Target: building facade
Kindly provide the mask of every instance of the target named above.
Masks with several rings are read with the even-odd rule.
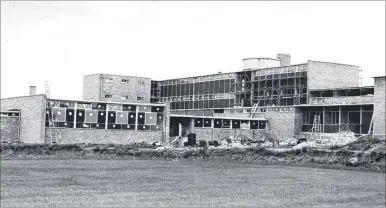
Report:
[[[313,134],[338,134],[346,132],[353,132],[358,135],[369,134],[385,136],[385,77],[376,77],[374,86],[359,86],[360,70],[358,66],[317,61],[308,61],[302,64],[291,65],[291,55],[278,53],[276,58],[248,58],[243,60],[243,69],[239,71],[184,78],[163,80],[153,80],[149,78],[104,74],[84,75],[83,90],[83,100],[67,100],[49,99],[44,95],[32,95],[1,100],[1,112],[18,110],[20,118],[19,134],[13,134],[2,131],[2,135],[18,135],[20,141],[30,143],[41,143],[59,140],[63,143],[128,143],[136,141],[152,142],[157,141],[168,142],[173,137],[196,132],[198,139],[217,140],[231,137],[245,137],[256,139],[264,135],[279,140]],[[2,126],[15,126],[15,122],[9,121],[9,125],[2,122]]]

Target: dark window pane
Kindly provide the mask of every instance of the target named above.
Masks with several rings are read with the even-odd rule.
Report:
[[[221,128],[222,126],[222,119],[214,119],[214,128]]]
[[[204,118],[204,127],[210,127],[212,126],[211,122],[212,124],[212,119],[208,118]]]
[[[114,124],[116,121],[116,112],[114,111],[109,111],[108,114],[108,123]]]
[[[76,120],[77,123],[83,123],[85,118],[85,110],[83,109],[77,109]]]
[[[266,129],[266,121],[258,121],[258,126],[259,124],[258,129]]]
[[[236,128],[236,129],[240,128],[240,122],[242,121],[238,120],[232,120],[232,128]]]
[[[250,121],[250,129],[258,129],[258,121],[252,121],[254,120]]]
[[[163,106],[152,106],[151,108],[151,112],[163,112],[164,108]]]
[[[194,121],[194,127],[203,127],[203,118],[195,118]]]
[[[98,123],[100,124],[104,124],[106,121],[106,111],[98,111]]]
[[[67,109],[66,112],[66,121],[69,122],[74,122],[74,109]]]
[[[145,113],[138,113],[138,124],[145,124]]]
[[[230,128],[230,119],[223,119],[222,129],[223,128]]]

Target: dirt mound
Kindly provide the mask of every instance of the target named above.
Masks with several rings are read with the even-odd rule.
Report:
[[[304,147],[300,149],[286,149],[282,150],[270,149],[262,147],[236,148],[210,148],[206,147],[202,148],[198,147],[177,148],[169,147],[157,147],[150,144],[145,144],[141,143],[126,145],[112,145],[114,144],[98,145],[85,144],[77,145],[53,145],[43,144],[39,145],[19,144],[15,144],[1,145],[0,152],[3,159],[11,159],[15,157],[46,157],[73,158],[124,158],[139,157],[145,159],[153,158],[174,159],[208,159],[232,161],[236,161],[248,163],[267,164],[290,164],[305,165],[312,164],[328,166],[332,166],[340,168],[345,167],[348,160],[355,157],[358,162],[356,166],[368,168],[385,169],[385,160],[384,141],[364,141],[360,140],[349,144],[337,150],[329,149],[319,149],[308,147]],[[383,145],[383,152],[380,147],[378,149],[374,148],[377,145]],[[367,151],[360,151],[367,149]]]
[[[366,137],[362,137],[364,138],[359,138],[359,139],[353,142],[352,142],[340,147],[336,146],[331,147],[330,149],[333,150],[338,150],[357,151],[370,152],[374,151],[374,152],[386,154],[386,144],[385,140],[374,138],[370,139]]]

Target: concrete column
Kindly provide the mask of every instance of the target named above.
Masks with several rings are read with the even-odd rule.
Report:
[[[339,134],[341,132],[341,128],[340,130],[341,124],[341,106],[339,106],[339,123],[338,121],[339,127]]]
[[[325,124],[324,126],[325,120],[325,107],[323,107],[323,122],[321,122],[322,126],[322,133],[324,133],[324,128]]]
[[[362,115],[363,111],[362,113],[362,107],[364,106],[360,106],[360,135],[362,132]]]
[[[170,102],[166,102],[165,104],[164,113],[164,141],[167,143],[171,142],[169,140],[170,124]]]

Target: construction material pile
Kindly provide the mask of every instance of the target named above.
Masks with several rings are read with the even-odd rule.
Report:
[[[314,135],[312,136],[316,138],[311,138],[311,141],[303,142],[294,146],[293,148],[296,149],[300,149],[304,147],[312,147],[317,148],[337,146],[343,146],[350,143],[355,141],[358,139],[355,135],[354,132],[341,132],[343,133],[329,134],[324,134]]]
[[[248,137],[242,137],[244,138],[238,137],[230,136],[217,141],[218,140],[209,141],[203,140],[199,140],[193,144],[190,144],[187,137],[177,137],[172,140],[167,146],[170,147],[181,148],[185,146],[198,147],[219,148],[219,149],[228,148],[239,148],[260,147],[271,147],[275,144],[273,142],[264,138],[259,138],[258,140],[254,140]]]

